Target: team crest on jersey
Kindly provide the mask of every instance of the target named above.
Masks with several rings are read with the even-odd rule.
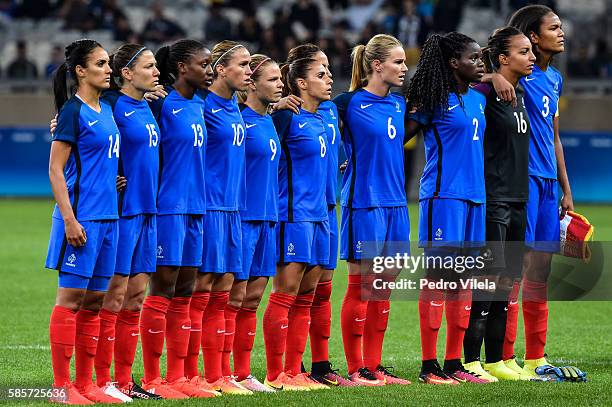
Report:
[[[484,108],[482,104],[479,104],[480,110],[483,115],[484,113]]]
[[[559,92],[559,83],[557,82],[555,82],[554,87],[554,92],[557,93]]]
[[[402,113],[401,112],[401,108],[399,102],[395,102],[396,106],[396,112]]]
[[[290,242],[288,246],[287,247],[287,255],[295,255],[294,251],[295,247],[294,247],[293,243]]]
[[[156,253],[157,253],[157,258],[163,259],[164,258],[163,253],[163,249],[161,245],[158,245]]]
[[[443,232],[441,228],[438,228],[435,233],[435,237],[434,240],[438,241],[442,240],[442,238]]]
[[[357,253],[361,253],[362,251],[362,241],[357,241],[356,246],[356,251]]]
[[[336,120],[336,118],[332,109],[329,109],[329,112],[332,119]]]
[[[66,265],[70,266],[71,267],[75,267],[76,255],[73,253],[68,257]]]

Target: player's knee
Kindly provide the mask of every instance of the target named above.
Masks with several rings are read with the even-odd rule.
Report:
[[[321,303],[329,301],[331,296],[332,290],[332,286],[331,279],[327,281],[319,282],[316,288],[314,302],[317,303]]]

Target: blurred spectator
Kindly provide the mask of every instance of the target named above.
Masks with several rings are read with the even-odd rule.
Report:
[[[39,20],[47,17],[51,14],[52,10],[51,2],[48,0],[21,0],[17,3],[14,15],[17,18],[28,18],[36,20]]]
[[[64,20],[64,24],[63,29],[68,30],[90,31],[95,29],[95,19],[90,11],[86,0],[65,0],[58,13],[58,16]]]
[[[258,52],[267,56],[280,63],[285,60],[285,55],[282,55],[281,50],[276,40],[275,31],[271,28],[269,28],[264,31],[260,39],[260,44]]]
[[[462,18],[465,2],[462,0],[439,0],[434,9],[434,30],[437,32],[451,32],[456,30]]]
[[[54,45],[51,51],[50,56],[50,60],[45,67],[45,78],[51,78],[56,69],[62,64],[63,64],[65,59],[63,49],[60,45]]]
[[[359,38],[356,43],[356,45],[361,44],[367,44],[367,43],[373,36],[377,34],[379,30],[377,28],[376,24],[372,21],[365,25],[360,34]]]
[[[138,43],[140,42],[137,34],[132,30],[130,22],[126,17],[119,17],[116,21],[113,28],[114,38],[115,41],[123,42]]]
[[[218,42],[227,39],[233,39],[233,33],[231,21],[221,13],[221,5],[214,2],[210,8],[210,14],[205,23],[205,40],[208,42]]]
[[[274,34],[277,39],[286,38],[294,35],[293,34],[290,25],[288,15],[284,11],[282,7],[275,11],[274,20],[272,27]]]
[[[152,16],[146,23],[141,36],[142,41],[147,42],[160,43],[172,41],[186,36],[185,31],[176,23],[165,16],[161,2],[157,1],[151,5]]]
[[[263,29],[257,20],[253,11],[247,11],[238,26],[238,40],[244,41],[255,44],[258,44],[261,39]]]
[[[351,70],[352,66],[350,57],[351,51],[351,47],[346,38],[346,33],[342,25],[336,25],[334,28],[329,51],[325,51],[330,61],[332,73],[341,77],[350,77]]]
[[[321,17],[318,5],[309,0],[298,0],[292,7],[289,16],[289,23],[295,35],[300,41],[307,42],[311,42],[317,38],[319,29],[321,25]]]
[[[126,15],[121,9],[117,3],[117,0],[101,0],[99,3],[91,6],[91,11],[96,21],[96,28],[100,29],[115,30],[118,19],[127,19]]]
[[[351,4],[345,11],[343,20],[349,24],[350,29],[354,32],[361,32],[366,26],[377,14],[379,10],[386,0],[351,0]]]
[[[25,41],[19,40],[16,45],[17,53],[16,59],[10,63],[7,69],[7,77],[11,79],[34,79],[38,77],[38,70],[35,64],[27,58],[27,45]]]

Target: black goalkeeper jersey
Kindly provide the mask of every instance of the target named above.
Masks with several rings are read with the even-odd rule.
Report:
[[[486,125],[484,144],[484,159],[486,195],[488,201],[526,202],[529,196],[528,185],[528,172],[530,133],[530,125],[524,102],[524,90],[520,85],[516,88],[517,106],[513,107],[511,103],[507,103],[500,99],[491,85],[482,83],[476,86],[477,90],[483,93],[487,99],[485,111]]]

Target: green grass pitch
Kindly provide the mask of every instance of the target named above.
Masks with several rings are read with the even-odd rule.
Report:
[[[248,396],[226,396],[212,400],[163,401],[152,403],[157,406],[190,405],[341,405],[472,405],[612,405],[612,347],[610,302],[551,302],[547,351],[553,363],[576,365],[588,373],[589,382],[584,384],[530,383],[499,383],[486,385],[428,386],[416,383],[420,364],[420,351],[417,306],[416,302],[396,301],[393,305],[384,348],[384,363],[395,367],[396,373],[413,381],[414,385],[399,387],[336,389],[306,393],[283,393]],[[47,247],[53,203],[47,200],[0,200],[0,280],[2,285],[0,299],[0,386],[4,395],[7,387],[30,388],[51,386],[52,378],[48,334],[48,323],[57,284],[56,273],[43,268]],[[332,303],[333,308],[332,335],[330,342],[331,362],[345,374],[346,367],[342,350],[339,318],[341,301],[346,287],[346,264],[340,261],[334,280]],[[612,207],[578,205],[578,209],[595,225],[597,240],[612,241]],[[260,324],[252,359],[253,373],[262,380],[265,372],[265,356]],[[134,374],[138,379],[142,376],[143,367],[140,352],[136,356]],[[43,404],[47,401],[12,401],[4,399],[0,402],[18,405]],[[416,236],[416,206],[411,206],[412,236]],[[524,345],[521,324],[517,344],[519,357]],[[442,328],[439,355],[443,355],[444,332]],[[304,357],[308,367],[310,357],[308,349]],[[267,303],[264,299],[260,308],[260,316]]]

